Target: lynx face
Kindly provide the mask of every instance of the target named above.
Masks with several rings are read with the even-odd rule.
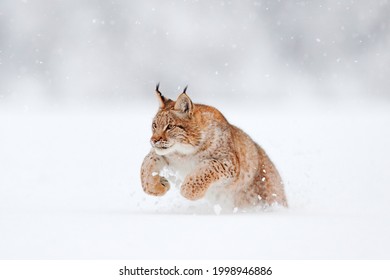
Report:
[[[171,100],[164,100],[164,107],[160,107],[160,109],[154,118],[152,124],[152,131],[153,133],[150,142],[155,151],[159,155],[166,155],[176,153],[187,155],[195,152],[200,142],[201,138],[200,131],[194,123],[191,110],[192,105],[187,102],[191,102],[187,96],[179,96],[178,100],[174,102]]]

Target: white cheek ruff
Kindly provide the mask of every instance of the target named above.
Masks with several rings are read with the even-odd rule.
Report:
[[[196,152],[196,148],[191,145],[187,144],[177,143],[168,148],[162,149],[155,147],[154,148],[156,154],[161,155],[161,156],[171,154],[176,152],[183,155],[188,155],[193,154]]]
[[[187,144],[178,143],[174,145],[175,149],[175,151],[181,154],[186,155],[194,154],[196,152],[196,148],[194,146]]]
[[[155,147],[154,148],[154,149],[156,153],[156,154],[161,156],[169,154],[173,152],[174,150],[174,146],[171,146],[171,147],[163,149]]]

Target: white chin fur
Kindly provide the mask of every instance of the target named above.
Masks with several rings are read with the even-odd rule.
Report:
[[[165,149],[154,148],[156,154],[163,156],[163,155],[167,155],[172,153],[177,152],[184,155],[188,155],[193,153],[197,150],[192,145],[177,143],[170,147]]]
[[[157,155],[162,155],[160,156],[166,155],[173,152],[174,148],[173,150],[173,147],[171,147],[164,149],[154,148],[155,151]]]

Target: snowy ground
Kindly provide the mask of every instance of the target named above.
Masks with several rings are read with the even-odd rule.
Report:
[[[217,259],[390,259],[390,179],[387,170],[390,166],[390,113],[383,110],[366,112],[325,114],[275,114],[256,112],[252,114],[226,114],[229,120],[246,131],[264,147],[278,167],[285,181],[291,209],[262,212],[216,215],[212,207],[203,202],[189,202],[180,197],[178,191],[173,189],[163,198],[150,197],[142,192],[139,177],[140,164],[149,149],[150,123],[154,111],[140,111],[136,113],[0,113],[0,259],[166,259]]]

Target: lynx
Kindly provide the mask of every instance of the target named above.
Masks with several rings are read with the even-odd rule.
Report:
[[[182,182],[180,188],[181,195],[190,200],[197,200],[203,198],[210,189],[215,188],[220,192],[219,197],[229,197],[235,207],[242,208],[259,205],[264,206],[277,204],[287,207],[287,202],[281,177],[274,165],[263,149],[239,128],[229,123],[223,115],[215,108],[206,105],[194,104],[186,93],[187,86],[175,101],[165,98],[159,90],[159,83],[156,87],[156,93],[159,103],[159,109],[152,122],[151,150],[142,163],[141,172],[141,179],[143,190],[148,194],[156,196],[163,196],[170,188],[170,183],[163,173],[164,167],[174,171]]]

